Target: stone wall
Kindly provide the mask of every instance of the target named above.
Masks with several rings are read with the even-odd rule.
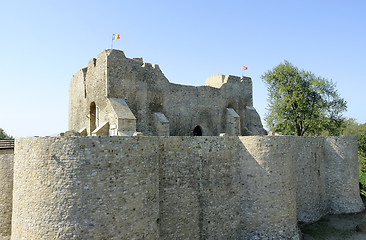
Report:
[[[12,202],[13,178],[13,165],[14,149],[0,149],[0,239],[10,239],[11,231]]]
[[[326,192],[326,177],[325,171],[326,167],[325,163],[324,142],[324,138],[318,137],[304,137],[300,138],[294,138],[296,145],[296,168],[297,200],[297,215],[298,221],[307,223],[315,221],[319,219],[323,216],[329,213],[328,204],[328,200]],[[337,170],[332,174],[337,174]]]
[[[91,107],[92,103],[96,104],[99,110],[106,109],[108,104],[106,97],[107,95],[107,78],[106,74],[107,64],[106,52],[99,53],[97,58],[94,58],[90,60],[87,67],[82,69],[75,73],[71,79],[69,87],[69,112],[68,116],[69,128],[71,130],[79,131],[83,128],[87,128],[87,132],[90,136],[93,129],[91,129],[91,119],[96,121],[95,116],[91,115]],[[102,114],[99,120],[99,124],[102,124],[108,121],[108,114]]]
[[[17,139],[15,152],[12,239],[111,239],[116,238],[139,239],[249,239],[258,237],[271,239],[298,238],[297,221],[314,221],[325,214],[361,211],[363,207],[358,192],[356,146],[355,138],[307,138],[278,136],[274,137],[86,137]]]
[[[135,118],[135,130],[149,136],[159,135],[155,126],[154,113],[162,113],[169,121],[169,136],[192,136],[194,127],[201,126],[204,136],[217,136],[221,133],[227,132],[226,125],[227,108],[233,109],[240,116],[239,135],[261,135],[265,134],[260,118],[253,105],[252,92],[252,79],[245,77],[241,78],[229,75],[225,76],[219,85],[214,83],[220,78],[209,80],[205,86],[195,87],[170,83],[158,66],[147,63],[143,63],[142,59],[134,59],[126,58],[123,52],[118,50],[105,50],[98,54],[97,58],[90,61],[87,67],[75,73],[70,82],[69,95],[69,130],[78,131],[86,127],[90,136],[91,126],[97,118],[99,124],[109,123],[117,126],[120,132],[123,128],[116,120],[114,114],[108,107],[108,99],[119,99],[127,104]],[[95,115],[91,107],[94,102],[97,110]]]
[[[358,176],[358,167],[357,144],[356,138],[352,137],[328,137],[324,138],[318,137],[303,137],[294,139],[297,145],[296,168],[297,198],[297,217],[298,221],[307,223],[316,221],[326,214],[334,214],[359,212],[363,210],[359,195]]]
[[[121,138],[107,138],[89,137],[87,138],[49,138],[17,139],[16,144],[13,203],[12,239],[112,239],[117,236],[126,239],[157,239],[158,235],[157,221],[158,217],[158,166],[157,155],[150,150],[156,148],[156,144],[149,139]]]
[[[329,202],[330,214],[336,214],[358,212],[362,210],[364,207],[359,205],[359,188],[358,163],[357,144],[354,143],[357,142],[356,137],[329,137],[325,139],[324,148],[326,154],[324,159],[326,167],[325,174],[327,178],[326,181],[327,197]]]

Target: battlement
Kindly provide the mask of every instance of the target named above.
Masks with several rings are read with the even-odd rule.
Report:
[[[359,193],[358,178],[357,140],[351,137],[240,136],[265,134],[260,118],[252,103],[252,82],[250,78],[227,75],[214,75],[206,80],[205,86],[195,87],[170,83],[157,65],[143,62],[142,58],[127,58],[121,50],[105,50],[89,61],[88,66],[75,73],[71,79],[69,93],[69,131],[59,137],[16,138],[14,151],[12,142],[0,146],[0,238],[15,240],[26,239],[191,239],[300,239],[297,222],[313,222],[328,214],[355,213],[364,209]]]
[[[130,122],[116,118],[108,99],[121,99],[128,107],[129,115],[134,115],[136,129],[128,131],[130,135],[134,132],[140,132],[145,135],[152,136],[166,135],[173,136],[191,136],[195,134],[200,134],[208,136],[218,136],[222,133],[241,135],[262,135],[266,134],[258,114],[253,106],[252,89],[252,80],[248,77],[215,75],[206,80],[205,86],[195,87],[170,83],[166,78],[158,65],[144,62],[142,58],[127,58],[122,51],[108,49],[98,54],[97,58],[89,61],[88,67],[79,74],[74,74],[70,84],[69,100],[69,130],[78,131],[87,129],[87,135],[93,135],[93,131],[102,125],[109,124],[110,128],[110,134],[125,135],[126,126],[120,124],[128,122],[132,126]],[[155,116],[162,116],[168,121],[163,123]]]
[[[252,82],[251,78],[242,76],[242,77],[235,76],[231,75],[226,75],[216,74],[212,76],[208,78],[207,78],[204,85],[207,86],[215,87],[216,88],[220,88],[225,84],[236,84],[243,83],[250,86],[251,87],[252,86]]]

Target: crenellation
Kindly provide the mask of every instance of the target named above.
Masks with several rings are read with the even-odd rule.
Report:
[[[83,103],[80,99],[80,88],[76,88],[76,85],[70,85],[70,107],[76,110],[69,112],[70,130],[78,131],[85,127],[90,128],[92,118],[87,121],[84,116],[90,109],[90,104],[94,102],[96,106],[100,111],[100,117],[102,121],[107,122],[111,125],[115,125],[110,108],[106,107],[109,98],[114,98],[124,100],[136,119],[136,131],[142,132],[147,136],[155,135],[158,131],[157,126],[154,122],[154,113],[159,112],[165,115],[169,122],[169,136],[192,136],[196,125],[206,129],[203,133],[208,136],[217,136],[227,128],[226,113],[226,108],[232,108],[240,117],[240,128],[237,135],[259,135],[266,134],[258,114],[254,108],[247,112],[245,106],[253,107],[251,78],[245,78],[229,75],[215,75],[206,81],[205,86],[195,87],[170,83],[166,78],[157,64],[145,63],[141,60],[126,58],[123,52],[118,50],[105,50],[98,54],[97,61],[99,67],[88,69],[86,77],[86,91],[87,99]],[[75,75],[71,82],[79,81],[74,79],[79,77]],[[217,78],[221,82],[216,84]],[[90,130],[87,135],[92,135]],[[77,101],[81,104],[73,104]]]
[[[359,194],[358,177],[357,139],[353,137],[318,137],[266,136],[260,117],[253,105],[251,78],[217,74],[207,79],[204,86],[195,87],[169,83],[157,64],[143,63],[142,58],[127,59],[121,50],[104,50],[89,62],[88,66],[75,73],[71,79],[69,91],[69,130],[54,137],[16,138],[14,149],[13,141],[0,143],[0,238],[13,240],[24,239],[50,239],[61,240],[92,239],[290,239],[297,240],[301,239],[298,222],[311,223],[328,214],[356,213],[365,210]]]
[[[142,65],[144,62],[143,63],[143,58],[142,57],[140,58],[131,58],[134,60],[138,62]]]
[[[88,68],[91,67],[96,67],[97,61],[97,59],[96,58],[92,58],[89,62],[88,64]]]
[[[159,71],[161,71],[159,65],[158,64],[154,64],[152,65],[153,69],[155,69]]]
[[[151,63],[148,63],[144,62],[141,67],[143,68],[147,68],[152,69],[153,68]]]

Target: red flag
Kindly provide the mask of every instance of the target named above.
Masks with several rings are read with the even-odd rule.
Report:
[[[247,70],[247,67],[246,66],[242,66],[243,71],[244,70]]]

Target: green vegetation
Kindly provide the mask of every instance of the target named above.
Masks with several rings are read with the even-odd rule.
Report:
[[[4,130],[1,128],[0,129],[0,140],[3,139],[12,139],[13,137],[6,134]]]
[[[269,107],[265,120],[270,130],[285,135],[309,136],[324,135],[340,135],[345,121],[342,114],[347,108],[346,101],[339,96],[336,89],[336,85],[332,81],[316,76],[310,72],[300,70],[289,62],[285,61],[263,75],[262,78],[266,84],[269,92]]]
[[[366,123],[362,124],[358,124],[354,119],[348,119],[345,123],[345,128],[343,132],[343,135],[348,136],[357,136],[358,146],[358,150],[359,170],[359,174],[360,190],[361,196],[366,199]]]
[[[270,130],[284,135],[311,136],[325,136],[334,135],[357,136],[358,142],[359,176],[361,195],[366,199],[366,123],[362,124],[358,124],[354,119],[345,119],[342,114],[347,108],[347,104],[345,100],[340,97],[336,90],[336,86],[332,81],[316,76],[310,72],[300,70],[287,61],[285,61],[262,75],[262,80],[266,83],[269,94],[269,103],[268,112],[265,118],[266,123]]]

